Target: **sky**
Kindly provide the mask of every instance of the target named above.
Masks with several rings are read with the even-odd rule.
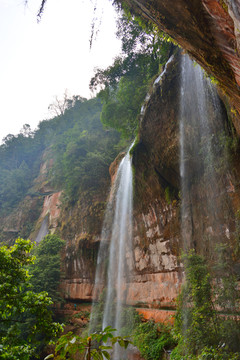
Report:
[[[67,89],[68,95],[78,95],[88,98],[93,96],[89,89],[89,82],[94,73],[96,67],[104,68],[112,64],[114,58],[120,51],[120,43],[115,36],[117,16],[109,0],[48,0],[41,21],[37,22],[37,12],[40,6],[41,0],[28,0],[27,7],[24,0],[0,0],[0,47],[1,51],[0,62],[0,141],[8,134],[17,134],[24,124],[29,124],[34,131],[39,122],[50,117],[48,106],[53,103],[56,96],[60,99]],[[89,44],[91,36],[91,27],[94,18],[98,18],[95,22],[97,31],[91,50]],[[95,3],[98,9],[94,12]]]

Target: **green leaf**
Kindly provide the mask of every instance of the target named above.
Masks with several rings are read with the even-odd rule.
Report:
[[[96,351],[91,351],[91,355],[93,358],[94,359],[99,360],[103,360],[103,355],[100,353],[95,349],[94,350]]]
[[[103,350],[102,353],[106,359],[110,360],[110,354],[106,351]]]
[[[125,347],[125,344],[123,339],[118,339],[118,343],[121,347]]]
[[[109,337],[109,334],[105,334],[102,338],[102,340],[105,344],[106,343]]]

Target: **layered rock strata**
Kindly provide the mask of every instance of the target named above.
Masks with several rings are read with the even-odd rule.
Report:
[[[152,313],[148,310],[145,315],[157,319],[165,319],[174,313],[166,313],[166,309],[174,309],[176,305],[176,300],[183,278],[183,268],[179,258],[180,252],[183,247],[180,222],[181,218],[180,199],[179,150],[179,109],[180,73],[179,62],[181,54],[177,53],[174,58],[168,64],[166,70],[154,85],[149,98],[146,102],[142,116],[138,140],[132,150],[134,171],[134,229],[133,244],[134,266],[133,271],[126,281],[123,292],[129,305],[139,306],[143,309],[155,309]],[[220,169],[220,177],[223,184],[223,192],[219,199],[218,213],[221,219],[221,228],[217,234],[213,233],[210,225],[212,220],[195,205],[200,201],[204,202],[204,172],[202,172],[197,182],[193,182],[188,190],[192,193],[188,204],[192,209],[189,221],[189,247],[195,247],[198,252],[213,260],[215,240],[229,243],[232,248],[236,242],[236,222],[235,216],[240,204],[240,198],[238,178],[239,170],[237,150],[228,159],[230,167]],[[91,217],[87,210],[88,206],[83,201],[69,214],[62,215],[62,233],[68,240],[64,261],[66,276],[62,284],[66,299],[73,301],[88,301],[92,300],[95,267],[100,238],[100,225],[97,231],[93,232],[94,227],[86,225],[91,223]],[[229,123],[223,104],[221,103],[223,119],[226,123],[226,133],[233,142],[232,134],[228,131]],[[112,165],[110,169],[112,179],[114,179],[119,162],[124,154],[121,154]],[[218,116],[211,116],[212,128],[218,129]],[[99,225],[103,218],[98,216]]]

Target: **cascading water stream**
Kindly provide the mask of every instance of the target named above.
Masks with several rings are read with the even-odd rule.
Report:
[[[124,301],[124,284],[123,280],[127,277],[127,267],[132,264],[127,264],[127,253],[129,257],[131,252],[132,232],[132,171],[129,150],[127,154],[121,162],[118,170],[116,179],[117,187],[116,193],[114,217],[111,235],[109,257],[108,277],[107,286],[106,302],[105,303],[103,321],[103,328],[111,324],[111,303],[114,291],[116,291],[116,307],[113,326],[117,329],[120,329],[121,325],[120,316],[122,305]]]
[[[125,302],[127,287],[127,278],[133,266],[132,259],[132,194],[133,190],[132,185],[132,170],[130,152],[131,146],[126,155],[122,160],[119,166],[115,180],[111,190],[105,216],[101,237],[101,242],[98,256],[98,260],[95,279],[94,295],[94,299],[98,300],[105,283],[105,278],[107,278],[102,325],[102,330],[107,326],[112,326],[118,330],[122,328],[121,319],[121,315],[122,307]],[[90,326],[91,331],[96,329],[96,322],[91,315]],[[114,360],[119,359],[119,355],[116,349],[113,355]],[[93,315],[95,305],[93,303]],[[108,259],[108,265],[106,262]]]
[[[49,233],[48,226],[48,216],[46,216],[43,221],[41,225],[40,229],[35,240],[35,241],[37,244],[40,243],[43,238]]]
[[[219,159],[217,159],[221,151],[218,138],[223,132],[223,121],[220,104],[216,91],[210,80],[205,77],[203,71],[199,65],[195,66],[188,56],[184,55],[182,58],[181,69],[180,121],[180,164],[181,186],[181,215],[182,237],[185,249],[195,246],[194,231],[197,225],[203,239],[206,234],[217,236],[221,231],[220,229],[221,225],[219,220],[220,202],[219,198],[222,191],[221,184],[216,174],[216,169]],[[200,217],[205,219],[200,223]]]

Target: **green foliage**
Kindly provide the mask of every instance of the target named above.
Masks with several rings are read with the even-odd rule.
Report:
[[[209,345],[213,345],[216,334],[216,321],[217,323],[216,314],[212,301],[212,297],[210,275],[205,261],[201,256],[197,255],[193,252],[190,252],[189,254],[183,257],[186,273],[186,281],[184,285],[179,299],[180,303],[179,310],[176,317],[176,327],[181,331],[183,331],[184,343],[187,344],[187,348],[190,353],[194,354],[196,353],[205,346]]]
[[[157,324],[151,321],[148,322],[140,323],[136,329],[133,335],[133,343],[137,346],[140,351],[141,355],[147,360],[156,360],[161,359],[165,352],[175,346],[175,342],[170,332],[170,328],[162,324]]]
[[[91,80],[90,85],[91,89],[97,89],[100,85],[102,88],[98,95],[103,102],[103,107],[101,116],[101,120],[106,127],[114,128],[121,132],[122,136],[127,138],[135,136],[138,125],[138,117],[144,100],[153,77],[159,72],[161,66],[165,64],[170,53],[172,44],[168,43],[152,24],[143,21],[135,17],[131,17],[130,12],[125,12],[119,20],[117,36],[122,40],[122,54],[114,60],[113,65],[104,70],[98,69],[95,75]]]
[[[107,326],[104,330],[97,333],[94,333],[88,336],[81,337],[70,332],[65,335],[61,336],[56,345],[55,352],[55,357],[53,354],[46,357],[45,360],[51,358],[57,359],[59,360],[68,358],[69,359],[74,359],[76,355],[84,354],[84,358],[88,360],[93,359],[99,360],[110,359],[109,351],[113,350],[113,347],[117,345],[126,349],[130,342],[126,337],[114,336],[113,332],[117,331],[109,326]]]
[[[173,187],[169,185],[169,186],[166,187],[164,191],[165,195],[165,200],[167,201],[168,205],[172,204],[174,200],[175,198],[176,200],[176,191]]]
[[[24,196],[31,185],[33,179],[36,175],[40,164],[40,157],[42,148],[40,143],[34,141],[34,131],[33,133],[27,124],[23,126],[22,132],[16,136],[10,134],[3,139],[3,143],[0,147],[0,215],[10,211]]]
[[[93,99],[81,104],[81,113],[77,112],[75,108],[71,109],[71,116],[76,118],[73,126],[67,130],[60,136],[56,140],[52,148],[55,159],[52,171],[52,180],[56,186],[63,186],[66,194],[70,200],[73,200],[80,191],[93,190],[102,186],[108,177],[108,172],[109,166],[119,151],[119,134],[114,131],[105,131],[100,121],[101,104],[98,99]],[[69,111],[66,112],[66,116],[69,116]]]
[[[179,297],[179,301],[175,324],[175,331],[178,341],[178,345],[171,354],[171,359],[177,360],[182,358],[191,359],[222,359],[239,358],[240,354],[240,325],[238,320],[239,298],[239,292],[235,276],[231,273],[231,269],[228,249],[222,245],[215,251],[219,253],[217,263],[212,270],[212,275],[211,275],[204,258],[191,251],[183,257],[186,271],[186,280]],[[216,308],[223,312],[223,314],[216,311]]]
[[[36,258],[34,262],[29,269],[30,275],[32,276],[31,281],[34,291],[39,292],[46,291],[51,298],[53,302],[58,302],[62,300],[59,293],[59,287],[61,275],[61,257],[60,253],[65,243],[64,240],[60,239],[57,235],[48,235],[43,238],[39,244],[35,249],[34,254]]]
[[[62,329],[60,325],[52,321],[52,315],[49,308],[53,303],[46,292],[36,293],[31,290],[31,285],[30,276],[27,268],[29,264],[33,263],[34,257],[30,255],[33,245],[29,240],[25,240],[18,238],[12,247],[0,246],[0,354],[2,359],[15,360],[28,360],[40,343],[43,344],[54,338]]]
[[[206,347],[202,349],[202,351],[197,355],[191,355],[193,354],[184,355],[184,360],[235,360],[239,360],[240,358],[240,357],[239,353],[233,353],[221,347]],[[182,360],[183,358],[183,354],[181,348],[182,347],[177,346],[171,353],[171,360]]]
[[[69,99],[65,96],[63,104],[59,101],[60,113],[52,119],[40,122],[37,130],[32,132],[29,126],[25,124],[19,136],[9,135],[3,139],[3,143],[0,147],[0,215],[5,215],[12,210],[28,193],[32,195],[40,195],[35,190],[33,181],[38,174],[43,155],[45,160],[55,160],[48,178],[52,185],[65,191],[65,198],[72,201],[80,191],[99,188],[103,185],[108,177],[109,166],[119,151],[125,147],[126,143],[121,142],[119,134],[112,130],[105,131],[100,120],[102,106],[99,99],[92,99],[88,101],[78,96]]]
[[[225,350],[225,349],[220,347],[216,348],[211,347],[207,347],[203,349],[201,353],[197,358],[199,360],[235,360],[240,359],[240,358],[239,354],[235,353],[235,354]]]
[[[239,320],[240,310],[240,301],[238,279],[233,267],[232,254],[228,244],[219,244],[216,248],[217,261],[213,268],[214,274],[214,285],[212,288],[213,296],[215,300],[215,306],[221,309],[221,311],[225,316],[226,318],[219,316],[219,343],[226,345],[227,350],[234,352],[238,351],[240,355],[240,324]]]
[[[122,310],[120,316],[120,322],[123,326],[118,330],[119,336],[127,336],[131,339],[133,344],[138,348],[142,356],[147,360],[157,360],[161,359],[167,350],[173,348],[176,344],[171,333],[171,328],[162,324],[156,324],[152,321],[146,322],[142,322],[142,317],[138,314],[134,308],[125,306]],[[91,315],[91,322],[92,327],[90,331],[96,330],[97,331],[101,331],[102,317],[104,306],[104,294],[102,294],[101,300],[96,304],[94,304],[93,311]],[[113,313],[115,313],[114,308],[114,299],[111,303]]]

